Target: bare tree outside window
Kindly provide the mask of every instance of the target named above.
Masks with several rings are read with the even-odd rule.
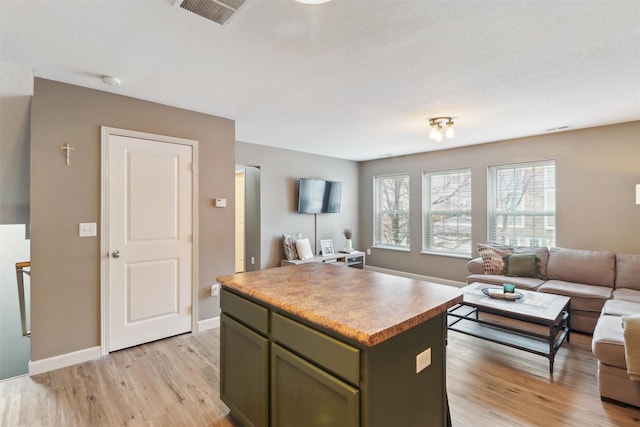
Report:
[[[555,246],[555,161],[550,161],[509,165],[493,166],[489,168],[490,182],[489,217],[489,237],[490,241],[499,243],[526,246]]]
[[[423,251],[429,251],[467,255],[471,255],[472,245],[471,174],[468,169],[423,174],[423,197],[424,201],[423,222],[424,231],[423,238]]]
[[[386,176],[374,177],[374,201],[375,205],[374,214],[374,246],[406,248],[410,248],[410,218],[409,213],[410,209],[409,190],[409,175],[395,175],[391,176]]]

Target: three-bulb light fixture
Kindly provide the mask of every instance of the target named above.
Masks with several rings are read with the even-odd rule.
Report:
[[[455,133],[454,124],[452,117],[437,117],[429,119],[429,125],[430,129],[429,134],[429,138],[437,142],[443,141],[443,138],[451,139],[455,137]]]

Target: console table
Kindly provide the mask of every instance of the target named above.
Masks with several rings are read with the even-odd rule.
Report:
[[[319,255],[312,258],[302,260],[302,259],[289,260],[283,259],[280,264],[281,266],[305,264],[310,263],[343,263],[339,265],[356,268],[364,269],[365,265],[365,252],[356,251],[351,253],[338,253],[331,255]]]

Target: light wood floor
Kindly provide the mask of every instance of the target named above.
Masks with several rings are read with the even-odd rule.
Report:
[[[194,335],[188,334],[113,353],[106,358],[31,377],[22,377],[0,382],[0,426],[237,426],[227,414],[228,410],[219,400],[219,328]],[[478,426],[640,426],[640,409],[619,406],[600,401],[597,391],[595,374],[596,364],[590,350],[590,336],[573,333],[571,342],[561,349],[556,359],[553,378],[549,376],[547,359],[456,333],[450,332],[448,349],[448,389],[453,423],[455,427]]]

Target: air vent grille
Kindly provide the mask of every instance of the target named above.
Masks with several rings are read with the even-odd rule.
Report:
[[[246,0],[184,0],[180,5],[180,7],[221,25],[225,23],[238,9]]]

